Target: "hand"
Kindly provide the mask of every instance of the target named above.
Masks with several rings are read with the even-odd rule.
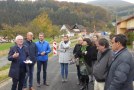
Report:
[[[82,54],[85,54],[85,51],[82,51]]]
[[[19,53],[14,52],[16,53],[13,54],[13,58],[18,58],[19,57]]]
[[[85,56],[87,53],[87,51],[85,51]]]
[[[42,52],[41,55],[44,56],[45,54],[45,52]]]

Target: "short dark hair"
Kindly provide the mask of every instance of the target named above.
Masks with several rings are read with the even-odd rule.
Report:
[[[92,41],[88,38],[84,38],[83,41],[86,41],[89,46],[92,46]]]
[[[109,41],[107,40],[108,39],[102,38],[98,40],[99,45],[104,46],[106,47],[104,48],[109,48]]]
[[[39,33],[39,35],[41,35],[45,36],[43,32]]]
[[[115,36],[115,42],[120,42],[120,43],[123,47],[127,47],[127,42],[128,40],[126,36],[122,34],[118,34],[113,37],[114,38]]]

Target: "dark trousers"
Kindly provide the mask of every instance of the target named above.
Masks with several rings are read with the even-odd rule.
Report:
[[[31,65],[26,65],[27,71],[25,78],[25,79],[23,87],[26,88],[27,86],[27,81],[29,77],[29,87],[32,87],[33,85],[33,76],[34,68],[34,64],[29,64]]]
[[[11,90],[16,90],[18,86],[18,90],[22,90],[25,77],[26,70],[25,69],[27,68],[23,67],[20,67],[19,78],[20,79],[12,78],[12,82],[13,82]]]
[[[80,80],[81,75],[80,70],[80,66],[78,65],[76,65],[77,69],[77,74],[79,82]]]
[[[47,61],[37,61],[37,83],[40,83],[40,76],[41,68],[43,65],[43,83],[46,83],[47,71]]]
[[[81,82],[84,84],[88,84],[89,82],[89,76],[87,75],[81,75]]]

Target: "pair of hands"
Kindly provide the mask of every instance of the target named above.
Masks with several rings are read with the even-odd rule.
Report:
[[[19,57],[19,53],[15,52],[12,56],[14,58],[18,58]]]
[[[87,51],[82,52],[85,56],[87,53]]]
[[[46,54],[44,50],[41,54],[41,56],[44,56]]]

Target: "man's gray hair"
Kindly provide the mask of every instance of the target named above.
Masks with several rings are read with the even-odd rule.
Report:
[[[17,35],[15,39],[15,43],[19,38],[22,38],[23,40],[23,36],[21,35]]]

